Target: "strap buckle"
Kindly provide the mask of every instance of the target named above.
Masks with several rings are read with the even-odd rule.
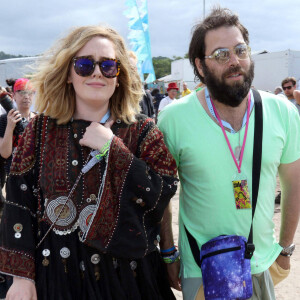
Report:
[[[251,259],[253,255],[255,249],[255,245],[252,243],[248,243],[246,244],[245,257],[247,259]]]

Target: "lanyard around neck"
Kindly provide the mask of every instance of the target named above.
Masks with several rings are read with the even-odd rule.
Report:
[[[101,120],[100,122],[101,124],[105,124],[110,117],[111,113],[110,114],[110,109],[108,109],[108,110]]]
[[[231,153],[233,159],[235,163],[238,170],[238,173],[241,173],[241,168],[243,157],[245,145],[247,137],[248,128],[250,115],[250,107],[251,97],[250,92],[248,97],[247,114],[247,118],[245,131],[242,148],[241,151],[239,163],[237,161],[234,154],[230,143],[223,125],[218,113],[213,102],[214,101],[211,101],[213,108],[215,114],[218,120],[219,124],[221,128],[227,143],[229,149]]]
[[[213,108],[212,103],[209,92],[207,86],[205,89],[205,98],[209,111],[213,117],[217,120],[217,118],[214,112]],[[228,129],[229,129],[232,134],[235,134],[236,132],[229,123],[223,120],[221,120],[224,127]],[[251,112],[254,105],[253,96],[253,94],[251,90],[250,89],[251,97],[250,112]],[[246,111],[243,118],[242,128],[245,126],[247,117],[247,111]]]

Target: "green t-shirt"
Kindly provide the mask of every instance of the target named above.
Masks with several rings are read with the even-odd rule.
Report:
[[[184,224],[197,241],[199,246],[216,236],[236,234],[248,238],[251,221],[251,209],[236,209],[233,193],[232,181],[237,172],[236,167],[221,129],[209,116],[200,103],[195,92],[181,100],[168,106],[160,113],[158,125],[163,134],[167,145],[177,163],[180,182],[179,245],[181,253],[182,268],[181,272],[184,278],[195,277],[201,277],[201,272],[192,255],[183,225]],[[253,226],[254,242],[256,249],[251,261],[251,267],[253,275],[268,269],[277,257],[282,249],[275,239],[273,221],[276,178],[279,165],[294,162],[300,158],[300,119],[297,111],[294,106],[285,100],[274,97],[269,93],[260,92],[263,104],[263,142],[262,165],[259,191]],[[252,193],[252,169],[254,122],[254,109],[250,116],[248,133],[241,170],[248,180],[250,198]],[[242,143],[245,131],[245,125],[238,134],[226,133],[233,149]]]

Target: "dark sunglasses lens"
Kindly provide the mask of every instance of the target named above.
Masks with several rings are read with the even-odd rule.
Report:
[[[101,70],[104,76],[111,77],[115,77],[117,75],[118,71],[118,69],[117,62],[113,60],[106,60],[102,62],[101,63]]]
[[[88,76],[92,74],[94,70],[94,65],[93,61],[87,58],[80,58],[76,60],[74,66],[75,71],[78,75],[83,76],[83,77]]]

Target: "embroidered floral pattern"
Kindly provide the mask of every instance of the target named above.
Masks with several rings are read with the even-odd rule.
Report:
[[[154,171],[163,176],[176,176],[176,164],[172,156],[168,150],[163,142],[163,134],[159,131],[157,127],[153,127],[147,135],[140,147],[142,153],[140,158],[146,162]]]
[[[103,193],[101,197],[101,205],[99,208],[94,221],[94,225],[89,234],[88,239],[100,238],[104,247],[107,245],[116,225],[118,219],[120,195],[126,178],[127,173],[133,158],[132,154],[124,144],[120,138],[115,137],[112,142],[109,156],[109,160],[107,169],[106,180]]]
[[[17,276],[29,278],[34,280],[35,268],[35,266],[34,259],[25,255],[26,254],[18,253],[12,250],[10,251],[6,249],[0,248],[0,268],[3,273],[16,275]]]

